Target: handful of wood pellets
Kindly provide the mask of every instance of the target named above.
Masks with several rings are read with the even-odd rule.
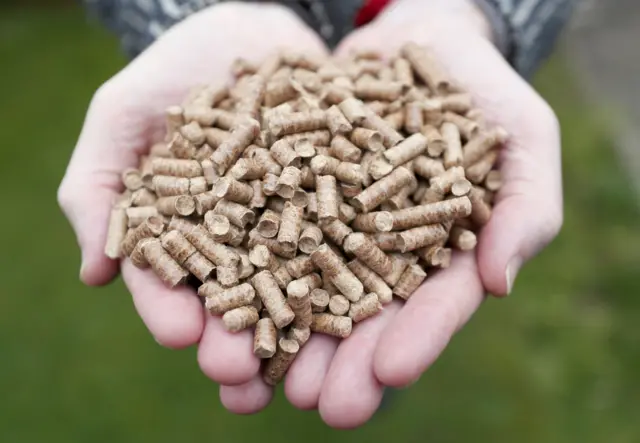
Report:
[[[221,316],[226,330],[235,332],[254,327],[254,354],[263,360],[264,381],[275,386],[281,379],[312,332],[347,338],[354,324],[374,316],[396,297],[407,300],[431,272],[450,266],[452,249],[470,250],[476,247],[476,233],[490,219],[493,196],[502,183],[495,162],[508,134],[500,127],[487,127],[481,112],[473,106],[471,95],[458,87],[425,48],[408,42],[394,59],[384,60],[374,52],[354,53],[349,59],[321,58],[282,50],[266,58],[259,67],[239,58],[233,66],[234,84],[224,88],[204,86],[193,89],[182,104],[166,109],[166,141],[153,145],[136,169],[123,170],[124,193],[113,205],[105,253],[112,258],[128,257],[138,268],[151,268],[168,287],[192,284],[212,315]]]

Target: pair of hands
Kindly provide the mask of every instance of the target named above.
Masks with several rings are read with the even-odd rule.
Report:
[[[470,0],[397,0],[381,17],[347,37],[336,51],[345,55],[355,48],[374,49],[390,55],[408,40],[428,45],[455,79],[473,94],[476,104],[485,111],[488,121],[506,128],[511,138],[501,157],[504,185],[498,195],[492,219],[480,235],[478,251],[455,254],[451,268],[430,278],[405,305],[394,300],[380,315],[357,326],[349,338],[341,342],[316,333],[302,349],[287,376],[284,390],[290,402],[300,409],[318,409],[326,424],[339,428],[353,428],[367,422],[381,403],[384,386],[402,387],[414,383],[442,352],[453,335],[467,322],[484,298],[485,290],[499,296],[509,294],[519,268],[556,235],[562,223],[562,206],[559,131],[555,116],[546,103],[513,70],[493,46],[487,22]],[[121,264],[106,257],[103,252],[111,203],[120,190],[120,171],[135,164],[152,142],[162,138],[164,127],[163,111],[167,106],[181,102],[190,87],[200,83],[227,83],[232,62],[239,56],[257,62],[273,50],[287,46],[306,53],[327,53],[327,49],[313,31],[282,5],[228,2],[205,9],[172,28],[145,52],[96,91],[76,147],[58,193],[59,202],[75,230],[82,253],[81,280],[90,286],[109,283],[120,270],[139,314],[157,342],[172,349],[198,344],[198,361],[203,373],[220,384],[220,401],[233,413],[255,413],[268,405],[273,391],[260,379],[258,359],[252,355],[252,337],[248,330],[234,335],[225,331],[220,319],[206,314],[191,288],[166,289],[151,271],[138,270],[127,259]]]

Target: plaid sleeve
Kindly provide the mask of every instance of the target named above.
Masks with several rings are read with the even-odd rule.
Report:
[[[125,51],[131,57],[135,57],[170,27],[192,14],[205,8],[229,0],[83,0],[89,11],[120,38]],[[366,0],[278,0],[293,10],[332,47],[354,27],[355,17]],[[257,2],[265,0],[252,0]]]
[[[526,78],[530,78],[541,62],[549,56],[564,26],[568,20],[577,0],[475,0],[478,5],[486,14],[493,26],[497,46],[518,72]]]

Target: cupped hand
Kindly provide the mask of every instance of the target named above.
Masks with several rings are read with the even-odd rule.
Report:
[[[112,280],[120,268],[120,263],[107,258],[103,252],[111,204],[120,191],[120,173],[127,167],[134,167],[151,144],[162,139],[165,126],[163,112],[167,107],[181,102],[190,88],[200,84],[223,85],[229,82],[232,62],[239,57],[258,63],[268,54],[282,47],[292,47],[300,52],[321,54],[327,52],[320,39],[290,10],[281,6],[265,4],[260,5],[231,2],[210,7],[194,15],[172,28],[123,70],[99,88],[92,101],[76,147],[58,193],[59,202],[74,228],[82,254],[81,280],[90,285],[102,285]],[[259,361],[249,352],[238,351],[251,348],[249,332],[233,335],[224,331],[220,319],[204,315],[203,308],[192,290],[185,287],[169,290],[150,272],[135,268],[129,260],[123,260],[121,269],[124,280],[132,295],[137,311],[152,334],[160,344],[173,348],[182,348],[199,342],[198,362],[205,373],[219,383],[236,385],[249,382],[257,376]],[[264,396],[253,396],[254,400],[266,405],[269,391],[263,390]]]
[[[300,352],[287,375],[285,386],[286,395],[295,406],[304,409],[318,409],[326,424],[339,428],[354,428],[369,420],[380,404],[385,386],[401,387],[413,384],[443,351],[454,334],[465,324],[480,305],[487,291],[498,296],[510,293],[519,267],[542,248],[558,233],[562,220],[562,204],[559,131],[555,116],[543,99],[512,69],[492,43],[488,23],[470,0],[397,0],[390,9],[372,23],[350,35],[338,49],[338,55],[347,55],[355,49],[376,49],[388,55],[395,54],[404,43],[412,41],[428,46],[454,80],[473,94],[475,102],[485,113],[488,123],[501,125],[511,136],[500,158],[504,184],[497,196],[492,218],[481,232],[477,252],[454,254],[451,267],[430,277],[405,305],[395,301],[379,315],[356,326],[351,336],[339,343],[334,339],[315,334]],[[229,404],[250,411],[256,410],[241,390],[225,388]]]

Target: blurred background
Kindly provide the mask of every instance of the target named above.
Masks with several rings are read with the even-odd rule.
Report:
[[[338,432],[325,427],[315,412],[301,412],[290,407],[280,391],[267,411],[251,417],[231,416],[219,404],[217,387],[198,370],[194,349],[171,351],[160,348],[143,327],[121,282],[95,290],[83,286],[78,282],[79,258],[73,233],[56,205],[56,191],[80,129],[89,100],[97,87],[126,64],[115,39],[85,17],[84,11],[74,1],[0,1],[0,115],[2,142],[0,153],[0,238],[0,442],[137,442],[214,441],[222,443],[294,438],[307,441],[360,442],[534,442],[627,443],[640,441],[638,414],[640,403],[640,214],[638,207],[640,185],[640,83],[640,4],[637,0],[583,1],[554,58],[536,75],[535,86],[556,110],[562,124],[566,214],[564,227],[558,239],[523,271],[509,300],[489,300],[416,386],[400,392],[391,405],[358,431]]]

